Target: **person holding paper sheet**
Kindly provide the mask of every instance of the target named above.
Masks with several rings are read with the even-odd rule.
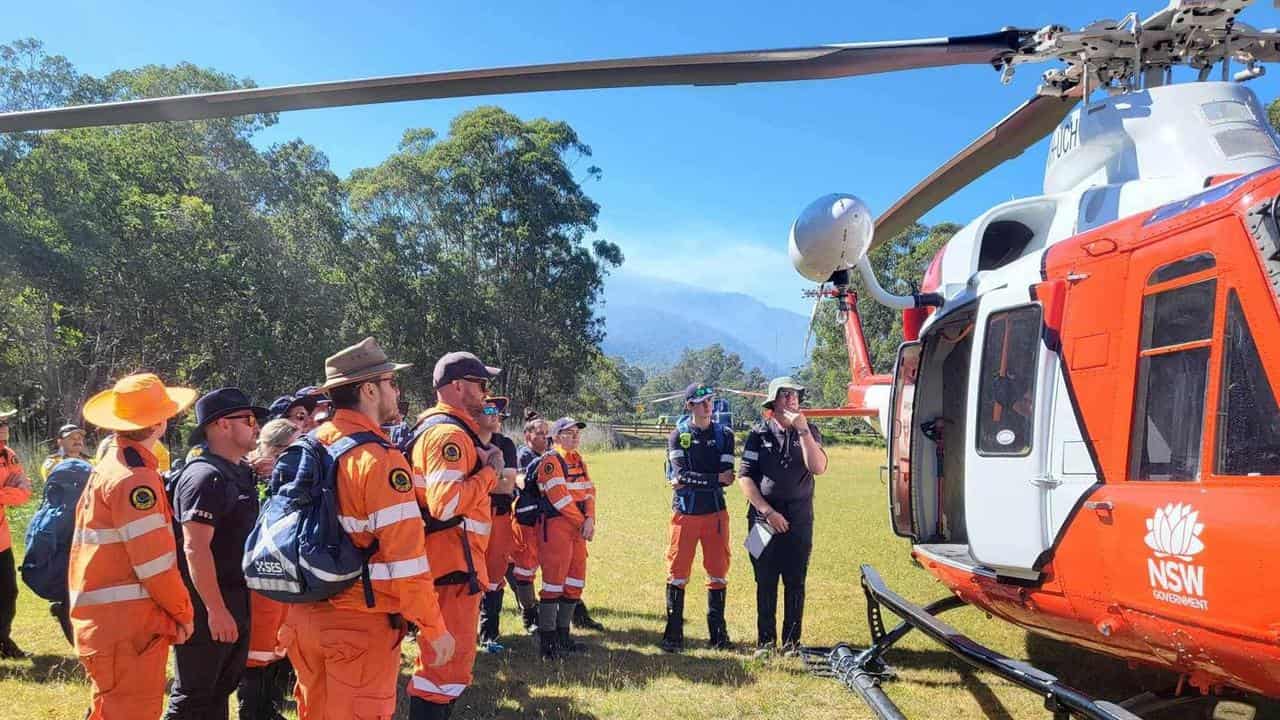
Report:
[[[752,562],[757,589],[757,656],[769,655],[777,645],[776,614],[778,580],[785,586],[781,648],[789,654],[797,654],[800,644],[805,594],[805,582],[812,545],[814,477],[826,472],[827,460],[818,428],[810,426],[800,409],[804,388],[788,376],[771,380],[763,406],[771,415],[752,428],[745,442],[737,481],[748,500],[748,538],[757,524],[766,525],[773,536]]]

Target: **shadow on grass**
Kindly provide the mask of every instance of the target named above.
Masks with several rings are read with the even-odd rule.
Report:
[[[78,659],[64,655],[52,654],[38,654],[22,660],[0,662],[0,680],[13,680],[41,684],[52,681],[88,682]]]
[[[523,634],[506,636],[507,651],[497,655],[478,655],[474,671],[474,680],[455,705],[453,718],[497,719],[550,718],[569,720],[596,720],[597,716],[585,709],[578,699],[581,695],[603,693],[620,690],[641,689],[669,678],[685,683],[738,687],[754,682],[744,654],[701,651],[702,643],[690,643],[690,652],[676,655],[663,653],[656,647],[661,633],[643,630],[630,629],[577,633],[574,638],[587,647],[588,653],[546,663],[539,658],[536,640]],[[404,693],[407,677],[401,682],[397,718],[408,718],[408,699]]]

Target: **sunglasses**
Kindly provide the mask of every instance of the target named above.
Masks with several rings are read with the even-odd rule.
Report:
[[[392,389],[399,389],[398,380],[394,377],[389,377],[387,378],[381,378],[375,381],[376,384],[380,384],[385,383],[389,385]]]
[[[249,427],[257,427],[257,417],[253,414],[248,414],[246,415],[228,415],[223,417],[222,419],[231,420],[244,420]]]
[[[691,399],[691,401],[700,401],[704,399],[710,399],[714,394],[714,388],[704,386],[695,390]]]
[[[483,414],[487,416],[493,416],[501,414],[501,412],[499,408],[495,406],[485,406],[483,409]]]
[[[475,384],[479,386],[482,392],[487,392],[489,381],[488,379],[468,377],[465,377],[460,380]]]

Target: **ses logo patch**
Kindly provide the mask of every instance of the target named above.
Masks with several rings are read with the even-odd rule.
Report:
[[[1205,524],[1198,522],[1198,512],[1190,504],[1171,503],[1156,509],[1154,515],[1146,521],[1147,532],[1143,540],[1155,557],[1147,559],[1148,580],[1155,600],[1206,611],[1209,603],[1205,599],[1205,567],[1191,563],[1194,557],[1206,548],[1200,536]]]

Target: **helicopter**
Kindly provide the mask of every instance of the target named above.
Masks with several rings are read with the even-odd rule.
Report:
[[[925,607],[899,596],[867,565],[861,569],[873,645],[830,648],[820,659],[883,718],[903,717],[881,686],[892,672],[884,657],[904,635],[916,629],[966,661],[1041,695],[1055,716],[1125,720],[1191,699],[1190,687],[1214,701],[1214,718],[1253,717],[1246,693],[1280,698],[1280,620],[1270,608],[1279,567],[1263,547],[1276,518],[1267,501],[1280,477],[1280,331],[1280,150],[1257,98],[1245,85],[1280,58],[1280,34],[1238,22],[1250,0],[1175,0],[1150,16],[1098,21],[1076,31],[1056,25],[971,36],[509,67],[242,90],[0,114],[0,133],[215,117],[443,97],[653,85],[709,85],[822,79],[960,65],[988,65],[1006,82],[1024,65],[1050,63],[1035,94],[877,216],[853,194],[828,194],[806,207],[792,226],[788,249],[798,272],[818,284],[817,301],[835,300],[844,323],[851,378],[844,407],[806,410],[811,415],[873,418],[888,438],[888,514],[893,531],[910,542],[912,558],[951,592]],[[966,225],[935,256],[914,293],[897,295],[881,286],[867,256],[955,192],[1051,135],[1042,194],[1000,203]],[[1172,670],[1182,679],[1172,691],[1115,702],[1093,698],[1041,670],[1006,657],[957,632],[936,616],[970,605],[1027,630],[1123,660]],[[870,299],[903,313],[904,338],[891,374],[875,374],[866,349],[853,280],[856,273]],[[1191,68],[1197,80],[1174,84],[1174,68]],[[901,621],[888,627],[885,609]]]

